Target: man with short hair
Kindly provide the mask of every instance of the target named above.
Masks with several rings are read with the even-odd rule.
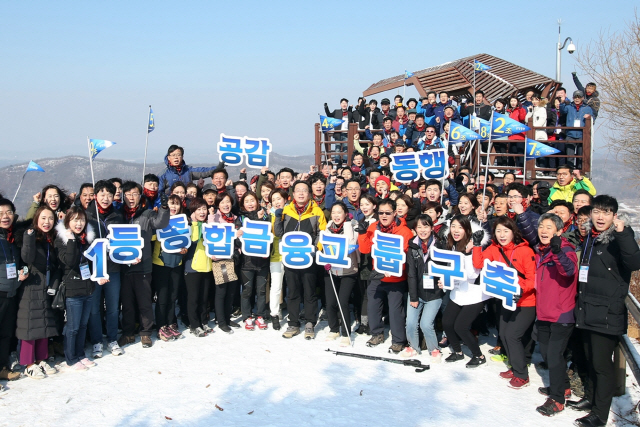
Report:
[[[275,237],[282,238],[286,232],[296,231],[303,232],[309,235],[314,246],[318,244],[320,232],[326,228],[326,221],[324,213],[311,198],[311,187],[307,181],[296,181],[292,186],[293,201],[284,208],[275,211],[274,231]],[[285,267],[285,275],[289,292],[287,304],[289,313],[289,325],[282,337],[287,338],[292,338],[300,333],[300,323],[299,318],[301,294],[304,289],[305,329],[305,339],[315,339],[314,327],[317,322],[318,308],[316,291],[317,267],[313,264],[305,269],[293,269]]]
[[[576,426],[606,426],[616,381],[613,357],[615,348],[627,329],[627,311],[625,307],[625,300],[629,292],[629,284],[632,272],[640,269],[640,249],[637,244],[627,216],[619,213],[617,199],[607,195],[601,195],[594,198],[591,214],[592,227],[586,238],[580,260],[580,269],[576,310],[576,327],[581,333],[589,371],[584,397],[578,401],[570,401],[566,404],[576,410],[590,411],[588,415],[575,421]]]
[[[596,83],[590,81],[584,88],[578,77],[576,72],[572,72],[572,77],[578,91],[582,91],[585,95],[585,100],[587,105],[590,106],[593,111],[593,122],[595,123],[599,110],[600,106],[599,94],[596,88]]]
[[[383,98],[381,101],[381,112],[380,112],[383,118],[390,117],[392,121],[395,119],[396,115],[395,109],[391,109],[390,106],[390,100],[387,98]]]
[[[157,175],[153,174],[146,174],[143,179],[143,193],[142,204],[148,209],[154,209],[160,206],[160,199],[158,190],[159,186],[159,179]]]
[[[366,129],[368,125],[373,129],[380,129],[384,117],[381,112],[377,106],[378,102],[374,99],[370,100],[368,106],[370,108],[365,108],[365,101],[363,97],[358,105],[357,109],[361,117],[359,124],[359,129],[362,130]]]
[[[330,111],[327,103],[324,103],[325,112],[328,117],[332,117],[339,120],[343,120],[343,122],[339,128],[333,128],[336,130],[347,131],[349,123],[354,123],[352,108],[345,97],[340,100],[340,109],[337,109],[332,112]],[[346,141],[348,137],[348,133],[346,132],[333,133],[334,141]],[[335,151],[347,152],[347,144],[345,143],[335,145]],[[344,161],[341,155],[339,156],[335,156],[334,161],[341,163]]]
[[[537,234],[538,222],[540,215],[535,212],[531,209],[531,193],[527,187],[520,183],[514,183],[508,186],[506,190],[509,209],[508,216],[515,220],[516,224],[527,242],[532,246],[537,242]]]
[[[186,165],[183,159],[184,148],[174,144],[169,147],[164,160],[167,167],[165,171],[159,178],[159,184],[158,193],[164,193],[177,181],[182,181],[185,185],[195,180],[203,179],[209,177],[216,168],[224,168],[224,161],[214,167],[193,167]]]
[[[572,203],[574,193],[578,190],[585,190],[594,197],[596,194],[596,190],[592,183],[588,178],[581,175],[579,169],[574,169],[571,164],[567,164],[556,167],[556,181],[551,189],[548,200],[550,204],[555,200],[564,200]]]
[[[384,343],[384,323],[382,319],[384,300],[388,301],[390,325],[392,338],[392,343],[390,350],[396,354],[403,350],[406,345],[405,316],[406,296],[408,290],[406,264],[402,264],[402,276],[398,277],[392,276],[387,273],[383,274],[373,270],[370,283],[367,289],[368,303],[368,320],[372,337],[367,343],[370,348]],[[402,249],[406,254],[410,240],[413,238],[413,234],[396,216],[396,202],[390,199],[383,199],[378,206],[378,214],[379,220],[369,225],[363,220],[358,223],[357,230],[359,234],[358,241],[359,249],[362,254],[367,254],[371,253],[375,231],[401,236],[404,240]]]
[[[464,99],[460,106],[460,117],[475,116],[488,121],[491,119],[491,114],[492,110],[490,105],[485,102],[484,92],[481,90],[477,90],[475,94],[475,103],[470,105],[467,104],[466,99]]]
[[[444,117],[444,108],[449,105],[452,105],[452,101],[450,100],[447,91],[441,91],[439,95],[439,103],[435,103],[435,97],[432,101],[430,100],[431,103],[426,106],[425,111],[425,116],[435,116],[436,123],[439,125]]]
[[[94,188],[92,183],[83,183],[80,188],[77,198],[76,203],[77,204],[79,203],[82,208],[86,211],[89,204],[95,198]]]
[[[594,197],[587,190],[581,189],[575,191],[573,195],[572,202],[576,214],[581,207],[591,205]]]
[[[593,116],[593,111],[589,105],[584,104],[584,93],[578,90],[573,93],[573,101],[570,105],[564,104],[560,104],[560,114],[566,117],[566,125],[569,127],[585,127],[585,119]],[[567,130],[565,141],[566,155],[581,155],[583,145],[571,143],[570,141],[583,141],[583,131],[578,129]],[[582,166],[581,158],[574,158],[575,162],[575,166],[580,170]],[[572,160],[568,157],[567,162]]]
[[[366,219],[359,206],[361,191],[360,183],[356,179],[352,179],[345,182],[342,187],[346,193],[347,197],[341,201],[345,203],[352,218],[358,221]],[[336,202],[335,183],[331,183],[327,185],[326,194],[326,207],[329,211]]]

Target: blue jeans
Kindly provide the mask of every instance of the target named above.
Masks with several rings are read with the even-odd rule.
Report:
[[[420,317],[420,327],[424,334],[427,346],[429,352],[439,349],[437,337],[434,327],[434,321],[442,303],[442,299],[438,299],[427,302],[421,299],[419,299],[417,308],[412,307],[409,300],[407,304],[406,333],[410,346],[419,353],[421,353],[420,346],[418,328],[418,320]]]
[[[121,282],[120,273],[109,273],[109,282],[101,285],[96,284],[94,292],[92,296],[92,306],[88,326],[90,337],[90,342],[94,345],[102,342],[102,328],[101,313],[102,295],[104,291],[106,309],[105,316],[106,320],[107,340],[109,343],[117,340],[120,290]]]
[[[88,319],[91,313],[92,301],[92,295],[89,296],[66,298],[66,311],[67,321],[64,333],[64,349],[66,361],[68,366],[72,366],[86,357],[84,350]]]

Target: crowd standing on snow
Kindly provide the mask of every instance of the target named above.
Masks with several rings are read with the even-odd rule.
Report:
[[[379,110],[374,100],[366,110],[362,101],[355,119],[347,101],[332,115],[351,122],[365,118],[364,133],[374,142],[370,147],[357,144],[350,168],[328,162],[299,174],[286,167],[275,173],[265,168],[248,180],[244,169],[236,182],[230,181],[224,165],[200,169],[185,164],[183,148],[172,144],[165,158],[167,169],[161,176],[146,174],[143,185],[115,178],[82,185],[78,193],[69,195],[53,184],[43,188],[26,214],[18,213],[10,199],[0,200],[0,379],[44,378],[58,372],[49,362],[57,352],[66,359],[65,371],[80,372],[95,366],[105,350],[118,357],[131,345],[153,346],[154,339],[176,341],[188,330],[194,338],[211,335],[215,321],[220,332],[232,334],[234,329],[280,329],[284,317],[289,322],[282,336],[288,340],[302,333],[307,340],[315,338],[318,320],[326,315],[330,329],[324,338],[348,347],[353,334],[368,336],[367,347],[385,343],[385,322],[389,323],[392,352],[411,359],[425,350],[432,362],[439,362],[446,347],[452,349],[444,361],[455,364],[466,359],[462,345],[472,354],[465,367],[474,368],[488,363],[477,342],[493,326],[500,332],[491,359],[509,366],[500,375],[513,390],[529,385],[528,371],[534,346],[538,341],[550,382],[538,391],[548,398],[536,410],[547,417],[564,410],[565,404],[590,413],[575,422],[579,425],[606,425],[613,392],[613,350],[626,328],[625,300],[632,271],[640,269],[640,250],[624,215],[619,214],[616,198],[598,194],[591,181],[570,163],[557,164],[554,185],[542,180],[527,184],[516,182],[516,173],[506,173],[499,187],[492,172],[475,176],[463,166],[443,181],[421,179],[407,185],[396,182],[388,166],[390,150],[427,150],[447,139],[448,122],[457,119],[456,114],[487,114],[481,92],[476,104],[452,109],[446,93],[424,99],[421,107],[411,98],[407,117],[400,97],[392,109],[385,98]],[[344,235],[358,250],[352,252],[349,269],[330,269],[314,264],[301,270],[283,266],[277,240],[293,230],[308,233],[316,245],[320,231]],[[231,223],[238,230],[244,218],[271,222],[274,236],[270,259],[248,256],[237,247],[231,260],[206,256],[202,228],[205,223]],[[98,235],[106,236],[111,224],[139,224],[144,242],[142,257],[127,266],[108,261],[109,280],[91,281],[92,264],[83,253]],[[478,279],[485,260],[498,261],[517,270],[521,289],[515,311],[502,309],[502,302],[482,292]],[[374,268],[371,250],[375,230],[403,236],[406,259],[401,277],[379,274]],[[449,291],[426,273],[432,246],[463,253],[466,278]],[[190,220],[192,246],[179,253],[166,253],[155,239],[155,230],[166,228],[171,216],[185,213]],[[580,107],[584,94],[576,91],[573,104],[563,101],[555,113],[559,124]],[[23,372],[11,370],[10,354],[17,350]],[[509,101],[506,110],[525,119],[527,111]],[[581,382],[585,390],[582,399],[566,401]],[[424,126],[424,114],[437,115],[440,126]],[[570,150],[572,136],[553,133]],[[521,150],[511,140],[497,150]],[[543,100],[532,94],[533,115]],[[57,290],[65,283],[65,300],[61,303]],[[85,354],[86,340],[91,344],[91,358]],[[202,179],[211,177],[213,183],[202,186]],[[384,132],[371,134],[370,129],[383,128]]]

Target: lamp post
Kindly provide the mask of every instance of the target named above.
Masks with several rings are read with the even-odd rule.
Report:
[[[571,37],[567,37],[561,45],[561,21],[559,18],[558,23],[559,28],[558,35],[558,39],[556,55],[556,81],[561,81],[561,52],[566,46],[567,50],[569,54],[573,54],[575,52],[576,48],[572,41]],[[570,44],[567,47],[567,42]]]

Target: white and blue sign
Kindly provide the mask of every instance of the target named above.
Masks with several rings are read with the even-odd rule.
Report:
[[[462,281],[466,280],[466,273],[463,268],[464,264],[464,254],[460,252],[451,251],[437,248],[432,245],[430,259],[428,263],[428,275],[439,278],[445,290],[452,290],[454,287],[455,281]]]
[[[516,303],[513,297],[520,294],[520,287],[518,281],[518,271],[500,262],[485,259],[483,268],[481,274],[481,285],[484,293],[502,300],[503,307],[513,312],[516,308]]]
[[[318,251],[316,254],[316,263],[320,265],[331,265],[332,269],[347,269],[351,268],[351,259],[349,256],[348,247],[349,249],[348,237],[342,234],[335,234],[325,231],[321,231],[320,236],[320,242],[323,248],[323,252]]]
[[[526,151],[525,151],[527,159],[535,159],[559,153],[561,151],[557,149],[536,141],[528,138],[526,140]]]
[[[235,224],[230,223],[217,223],[213,224],[202,224],[203,241],[205,248],[206,255],[210,257],[215,257],[218,259],[229,259],[233,257],[234,243],[236,236]]]
[[[313,264],[313,258],[314,246],[310,235],[303,232],[294,231],[292,232],[285,233],[281,239],[279,245],[279,250],[282,257],[282,262],[284,266],[293,269],[302,269],[307,268]]]
[[[98,281],[104,279],[109,280],[109,275],[107,272],[107,251],[109,244],[109,240],[105,238],[94,239],[83,255],[93,263],[93,269],[90,278],[94,281]]]
[[[406,260],[406,254],[404,251],[404,237],[400,235],[396,235],[387,233],[383,233],[376,229],[372,240],[373,244],[371,254],[374,261],[374,269],[380,273],[401,278],[403,271],[403,266]]]
[[[267,138],[257,138],[229,136],[221,134],[217,146],[220,161],[224,161],[227,166],[241,166],[246,160],[246,166],[254,168],[269,167],[269,154],[272,150],[272,146]]]
[[[402,183],[410,183],[418,179],[421,174],[427,179],[441,179],[448,176],[449,172],[448,167],[448,156],[445,148],[440,148],[426,151],[403,153],[394,153],[390,154],[390,168],[395,180]]]
[[[156,230],[156,235],[157,239],[161,244],[162,251],[169,253],[179,253],[182,249],[189,248],[191,244],[191,231],[186,214],[170,216],[169,226],[161,230]]]
[[[109,231],[108,240],[109,238],[109,257],[114,263],[121,264],[131,264],[137,259],[142,260],[142,250],[144,246],[144,241],[141,236],[141,229],[139,224],[112,224],[107,227]]]
[[[271,232],[271,227],[272,225],[270,221],[257,221],[244,218],[242,227],[241,228],[242,234],[240,237],[242,251],[245,255],[265,258],[269,258],[271,253],[270,246],[274,238]]]

